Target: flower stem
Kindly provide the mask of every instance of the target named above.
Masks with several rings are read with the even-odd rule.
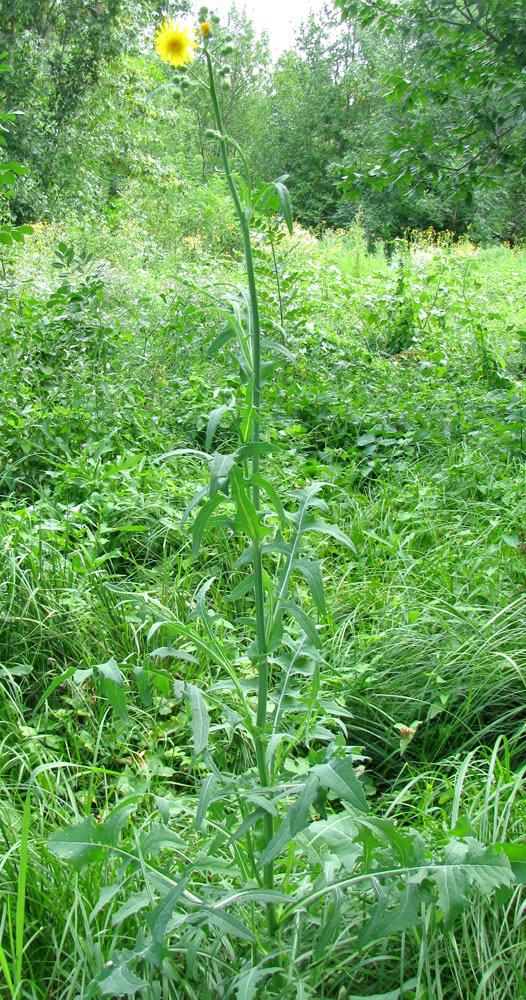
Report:
[[[251,320],[251,338],[253,393],[252,399],[254,414],[251,442],[257,444],[260,439],[261,382],[261,332],[257,291],[251,245],[248,217],[242,205],[230,165],[221,112],[217,96],[212,62],[209,52],[205,49],[211,97],[216,125],[219,135],[220,152],[227,182],[241,228],[250,302]],[[259,779],[262,786],[269,786],[269,777],[265,754],[266,741],[268,688],[268,659],[265,614],[262,551],[259,543],[254,545],[254,589],[258,659],[258,683],[257,728],[255,747]],[[263,820],[265,845],[269,844],[274,832],[273,816],[266,812]],[[272,862],[264,866],[263,872],[265,888],[272,889],[274,882]],[[266,908],[270,933],[276,933],[277,924],[273,905],[269,904]],[[252,497],[255,508],[259,511],[260,497],[259,487],[254,484],[252,488]],[[259,471],[259,456],[257,449],[252,456],[252,473],[254,477]]]

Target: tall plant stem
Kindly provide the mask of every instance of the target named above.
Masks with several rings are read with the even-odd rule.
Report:
[[[261,332],[258,301],[248,218],[243,208],[231,169],[221,111],[218,101],[212,62],[209,52],[205,49],[211,97],[218,134],[222,162],[229,189],[235,208],[242,234],[250,303],[253,392],[252,398],[253,418],[251,442],[257,444],[260,438],[261,384]],[[256,756],[259,778],[262,786],[267,786],[269,782],[265,751],[266,747],[268,684],[268,658],[266,634],[262,553],[260,543],[255,543],[254,548],[254,588],[258,660],[258,683],[257,732],[255,742]],[[264,840],[267,845],[272,838],[274,830],[273,817],[268,813],[264,815]],[[265,887],[271,889],[274,883],[272,862],[263,869]],[[273,905],[269,904],[267,910],[270,932],[274,934],[277,927]],[[258,485],[252,485],[252,496],[255,509],[259,510],[260,497]],[[255,476],[259,471],[259,455],[256,449],[252,457],[252,472]]]

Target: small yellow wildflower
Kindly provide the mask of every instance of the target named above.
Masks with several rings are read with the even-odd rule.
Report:
[[[158,31],[155,40],[155,46],[160,57],[174,66],[182,68],[193,59],[198,46],[195,40],[193,30],[176,24],[172,18],[164,22]]]
[[[209,36],[212,28],[211,23],[207,21],[201,22],[200,29],[201,34],[205,39]]]

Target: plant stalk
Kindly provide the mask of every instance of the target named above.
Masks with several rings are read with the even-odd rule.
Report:
[[[231,169],[221,111],[218,101],[212,62],[209,52],[205,49],[211,98],[219,141],[222,162],[227,182],[241,228],[250,302],[251,322],[251,339],[253,394],[252,400],[254,413],[251,442],[257,444],[260,439],[261,382],[261,332],[257,291],[251,245],[248,215],[243,208]],[[264,598],[263,567],[261,545],[257,542],[254,546],[254,588],[258,658],[258,680],[257,731],[255,741],[256,759],[261,786],[268,786],[269,778],[265,753],[266,741],[268,688],[268,661]],[[265,812],[263,823],[265,846],[272,840],[274,830],[273,816]],[[264,866],[263,873],[265,887],[272,890],[274,883],[273,862]],[[268,904],[267,917],[271,934],[276,933],[277,925],[273,904]],[[252,485],[252,497],[255,508],[259,511],[260,493],[258,485]],[[253,476],[259,472],[259,455],[256,450],[251,459]]]

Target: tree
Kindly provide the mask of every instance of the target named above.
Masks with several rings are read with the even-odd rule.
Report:
[[[100,79],[103,68],[133,41],[133,33],[152,11],[154,0],[23,0],[0,0],[0,52],[7,52],[8,68],[1,82],[7,113],[15,106],[21,113],[7,138],[8,157],[26,163],[33,180],[16,193],[11,202],[15,215],[20,219],[29,216],[36,217],[50,210],[56,190],[64,185],[64,178],[56,175],[61,160],[71,162],[71,156],[64,158],[64,144],[71,150],[71,125],[82,114],[83,104]],[[176,9],[187,8],[186,0],[181,0]]]
[[[395,37],[406,42],[404,61],[395,68],[391,67],[381,80],[385,97],[397,101],[402,113],[398,127],[382,156],[366,165],[368,169],[347,174],[347,189],[351,189],[368,177],[373,185],[397,184],[400,188],[416,188],[420,193],[440,189],[445,195],[470,203],[482,182],[486,186],[505,183],[509,191],[522,191],[526,180],[526,161],[523,154],[526,134],[526,91],[523,84],[526,67],[526,6],[523,0],[403,0],[335,0],[345,19],[354,19],[363,26],[374,26],[386,40]]]

